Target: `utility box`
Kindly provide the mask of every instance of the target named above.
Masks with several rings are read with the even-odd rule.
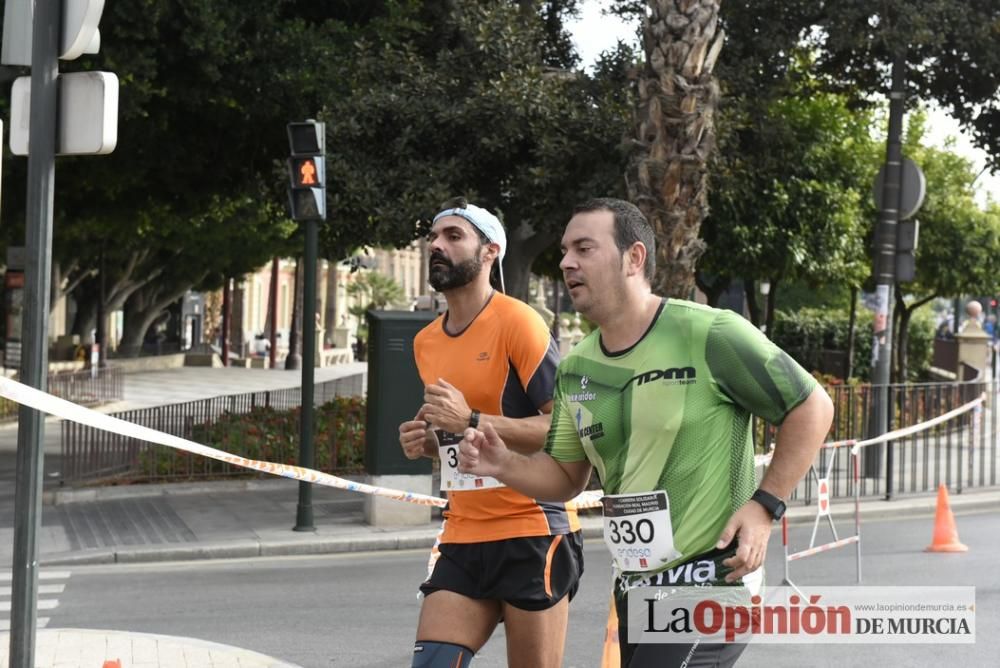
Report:
[[[367,313],[368,331],[368,381],[365,465],[367,473],[374,475],[411,475],[430,474],[432,461],[427,458],[412,460],[406,458],[400,446],[398,428],[401,423],[413,419],[423,402],[424,388],[414,361],[413,342],[416,334],[438,316],[435,312],[405,311],[380,311],[372,310]]]

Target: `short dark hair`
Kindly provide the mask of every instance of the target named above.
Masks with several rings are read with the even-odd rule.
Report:
[[[645,216],[633,203],[614,198],[592,198],[574,208],[573,214],[601,211],[610,211],[614,217],[614,236],[616,245],[621,253],[628,251],[634,243],[640,242],[645,246],[647,254],[644,266],[644,276],[651,284],[654,279],[656,269],[655,258],[655,236],[652,228]]]

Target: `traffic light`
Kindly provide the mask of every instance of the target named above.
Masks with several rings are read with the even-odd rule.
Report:
[[[290,182],[289,197],[291,216],[294,220],[326,220],[325,171],[325,124],[311,120],[303,122],[291,122],[287,127],[291,156],[288,160],[288,170]]]

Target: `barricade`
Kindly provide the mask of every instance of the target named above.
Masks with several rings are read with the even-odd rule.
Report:
[[[836,441],[823,444],[822,449],[832,449],[833,453],[828,462],[824,477],[820,477],[815,463],[810,466],[810,473],[817,487],[817,510],[809,545],[806,549],[789,553],[788,516],[782,517],[782,542],[784,554],[784,584],[792,587],[802,594],[790,577],[790,563],[813,555],[854,544],[856,548],[856,574],[858,583],[862,583],[861,544],[860,480],[860,453],[863,448],[910,436],[953,419],[969,411],[981,411],[986,398],[984,394],[978,398],[930,420],[886,433],[872,439]],[[830,512],[829,493],[829,478],[839,451],[850,446],[849,454],[852,460],[854,495],[854,516],[855,534],[840,539]],[[834,540],[820,545],[815,544],[819,524],[824,516],[827,520]],[[975,431],[978,427],[978,419],[973,421],[973,443],[978,439]],[[769,454],[757,463],[769,463],[771,455]]]

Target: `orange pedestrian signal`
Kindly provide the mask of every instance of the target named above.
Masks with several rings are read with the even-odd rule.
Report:
[[[325,165],[323,156],[303,156],[289,158],[289,175],[292,188],[313,188],[325,186]]]
[[[315,163],[311,160],[304,160],[299,167],[299,183],[304,186],[307,185],[315,185],[317,184]]]
[[[289,207],[291,219],[299,221],[326,220],[325,124],[314,121],[288,123],[287,127],[291,152],[291,156],[288,160],[289,198]]]

